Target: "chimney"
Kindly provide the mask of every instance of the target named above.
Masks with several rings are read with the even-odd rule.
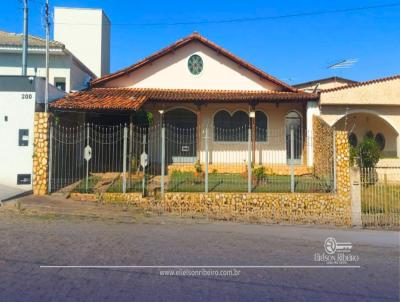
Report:
[[[92,71],[98,78],[110,72],[110,32],[111,22],[102,9],[71,8],[59,7],[55,7],[54,16],[54,40],[63,43],[67,49]]]

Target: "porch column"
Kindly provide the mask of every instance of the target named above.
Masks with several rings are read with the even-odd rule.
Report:
[[[201,151],[200,153],[202,141],[201,136],[202,138],[201,125],[202,125],[201,118],[201,105],[197,105],[197,123],[196,128],[197,126],[196,133],[196,156],[198,161],[201,162]]]
[[[307,166],[312,168],[313,164],[313,156],[314,158],[313,149],[313,117],[314,115],[319,116],[320,114],[320,110],[317,101],[310,101],[308,102],[307,103],[306,122],[307,122],[306,126],[307,128],[306,132],[307,136]]]
[[[400,134],[398,134],[397,139],[397,157],[399,157],[400,159]]]

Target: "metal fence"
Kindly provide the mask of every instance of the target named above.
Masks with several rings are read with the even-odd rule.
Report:
[[[141,192],[145,195],[157,195],[166,192],[332,192],[334,188],[334,165],[333,156],[326,159],[324,173],[314,173],[313,167],[308,167],[305,159],[313,141],[302,128],[267,129],[254,127],[220,128],[209,126],[202,128],[179,128],[170,124],[159,124],[148,126],[141,126],[132,124],[110,126],[86,124],[80,126],[68,127],[57,125],[50,125],[50,159],[49,192],[61,191],[93,193],[114,192]]]
[[[363,225],[366,227],[400,227],[400,168],[384,167],[386,168],[361,168],[361,197],[362,219]]]

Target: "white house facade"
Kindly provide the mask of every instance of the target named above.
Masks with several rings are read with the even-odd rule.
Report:
[[[32,159],[34,147],[33,143],[34,137],[34,114],[37,106],[43,104],[44,100],[45,79],[31,76],[0,76],[0,135],[2,143],[0,145],[0,185],[9,187],[11,193],[20,193],[24,191],[28,191],[32,189]],[[50,101],[62,97],[65,93],[50,85],[49,90]],[[0,196],[1,199],[8,196]]]

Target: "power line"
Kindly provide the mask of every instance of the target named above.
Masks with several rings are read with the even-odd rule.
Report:
[[[214,20],[192,21],[163,22],[145,23],[112,23],[113,26],[171,26],[192,25],[215,24],[255,22],[282,19],[300,17],[333,14],[352,12],[375,9],[396,7],[400,6],[399,2],[396,3],[384,4],[379,5],[365,6],[360,7],[318,11],[297,13],[282,15],[273,16],[255,17],[249,17],[226,19]],[[57,24],[82,25],[98,25],[100,24],[80,23],[67,23],[57,22]]]

